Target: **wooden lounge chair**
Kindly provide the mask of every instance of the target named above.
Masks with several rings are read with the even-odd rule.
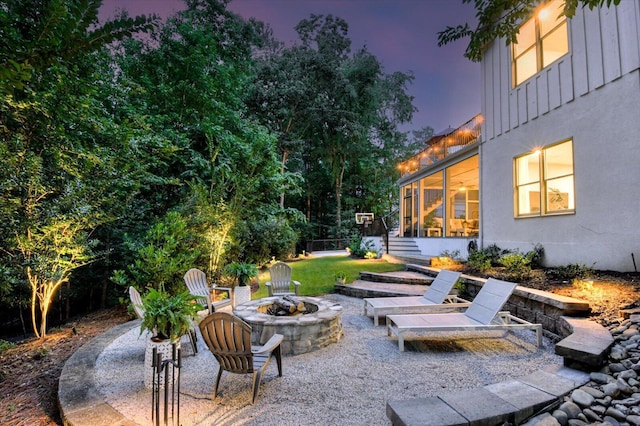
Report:
[[[270,281],[266,282],[269,296],[299,295],[299,291],[300,283],[291,279],[292,271],[290,266],[283,262],[277,262],[269,268],[270,277]],[[292,284],[294,287],[292,292],[291,289]]]
[[[251,326],[238,317],[225,312],[215,312],[203,319],[199,325],[203,339],[219,364],[219,368],[213,395],[215,400],[223,371],[240,374],[253,374],[252,396],[251,405],[255,402],[262,375],[266,369],[272,356],[276,358],[279,376],[282,377],[282,366],[280,345],[283,339],[283,335],[275,334],[262,346],[251,346]]]
[[[145,311],[140,293],[132,286],[130,286],[129,289],[130,300],[134,311],[137,317],[142,320],[145,314]],[[197,338],[194,325],[194,327],[189,330],[188,334],[193,352],[194,356],[197,354],[197,343],[196,345]]]
[[[202,271],[192,267],[184,276],[184,280],[189,292],[193,295],[198,297],[197,301],[203,305],[207,306],[208,312],[209,314],[214,312],[215,310],[232,304],[232,296],[231,289],[226,287],[218,287],[210,288],[207,282],[206,274]],[[219,300],[212,299],[212,291],[214,295],[219,291],[223,291],[227,293],[227,297]]]
[[[424,313],[454,311],[459,309],[468,307],[471,303],[454,295],[449,294],[454,285],[459,278],[461,273],[447,270],[441,270],[427,290],[422,296],[413,296],[364,298],[364,314],[373,316],[375,326],[379,325],[379,317],[391,314],[399,314]]]
[[[402,315],[387,315],[388,336],[394,335],[398,338],[399,350],[404,352],[404,342],[406,334],[425,333],[437,331],[460,331],[503,330],[530,329],[535,330],[537,335],[537,346],[541,347],[542,329],[542,324],[533,324],[522,319],[516,317],[505,311],[500,312],[501,307],[506,303],[517,284],[489,278],[483,286],[468,309],[463,313],[446,313]]]

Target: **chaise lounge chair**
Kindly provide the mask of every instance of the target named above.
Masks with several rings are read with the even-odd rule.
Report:
[[[441,270],[431,284],[425,293],[421,296],[381,297],[364,299],[364,314],[373,316],[375,326],[379,325],[379,317],[382,316],[395,313],[410,314],[451,311],[462,308],[467,308],[472,303],[453,295],[449,294],[454,285],[459,278],[461,273],[447,270]]]
[[[404,351],[405,334],[426,333],[437,331],[471,331],[533,329],[537,335],[537,346],[541,347],[542,329],[542,324],[533,324],[522,319],[516,317],[505,311],[500,312],[501,307],[506,303],[517,284],[489,278],[486,282],[469,307],[464,313],[447,313],[403,315],[387,315],[388,336],[394,335],[398,338],[399,350]]]

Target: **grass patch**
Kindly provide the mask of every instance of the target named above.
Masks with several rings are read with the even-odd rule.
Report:
[[[404,270],[406,265],[389,263],[381,260],[373,260],[359,259],[343,256],[313,258],[289,263],[292,269],[292,279],[300,282],[300,295],[309,296],[317,296],[329,293],[334,290],[335,272],[342,271],[346,273],[346,283],[350,283],[357,279],[361,271],[374,272],[387,272]],[[263,269],[258,276],[260,286],[258,291],[252,294],[252,299],[257,299],[269,296],[265,283],[270,280],[268,269]]]

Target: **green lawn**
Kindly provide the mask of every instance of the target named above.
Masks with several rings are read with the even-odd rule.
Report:
[[[389,263],[381,260],[372,260],[358,259],[342,256],[305,259],[288,263],[292,268],[292,279],[300,282],[300,295],[315,296],[326,294],[333,291],[335,279],[334,274],[339,271],[344,271],[347,277],[346,282],[350,283],[357,279],[360,271],[377,272],[386,272],[404,270],[405,265]],[[269,281],[269,274],[267,268],[258,275],[260,287],[257,292],[252,294],[252,299],[267,297],[268,292],[264,282]]]

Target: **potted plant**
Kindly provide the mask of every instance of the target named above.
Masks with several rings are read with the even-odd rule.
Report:
[[[180,337],[193,331],[193,321],[197,316],[198,311],[204,309],[200,304],[195,301],[195,297],[188,292],[180,293],[172,297],[166,292],[157,290],[152,288],[142,299],[142,307],[144,311],[142,318],[140,334],[145,330],[151,331],[152,337],[147,342],[144,365],[144,383],[146,388],[151,388],[153,380],[153,349],[165,359],[170,359],[173,355],[173,344],[180,345]]]
[[[454,284],[451,294],[458,295],[456,296],[463,294],[466,290],[466,286],[462,278],[458,278],[458,279]]]
[[[342,271],[338,271],[334,274],[335,282],[336,284],[340,284],[341,285],[345,284],[346,280],[346,272]]]
[[[258,272],[257,267],[253,264],[236,262],[232,262],[225,266],[224,270],[224,274],[233,278],[233,284],[232,284],[234,296],[234,300],[233,305],[235,305],[247,302],[251,300],[251,288],[248,286],[253,278],[257,276]]]
[[[200,304],[195,301],[195,297],[188,292],[180,293],[174,296],[170,296],[167,292],[157,290],[152,288],[142,299],[144,312],[141,325],[141,333],[145,330],[149,330],[153,335],[151,340],[158,341],[168,340],[175,342],[190,331],[193,326],[192,322],[197,316],[198,311],[204,309]]]

